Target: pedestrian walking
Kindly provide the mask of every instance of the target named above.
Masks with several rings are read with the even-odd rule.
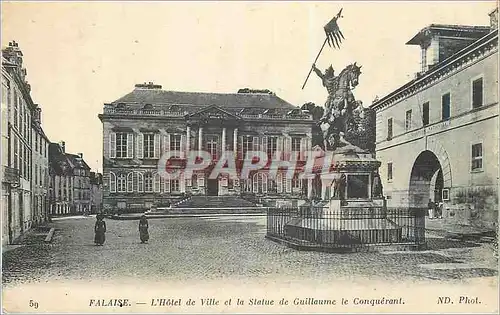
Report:
[[[148,241],[149,239],[148,226],[148,222],[146,216],[147,215],[142,215],[139,221],[139,230],[141,243],[144,243]]]
[[[97,214],[96,218],[97,220],[95,224],[95,236],[94,241],[96,245],[101,246],[104,244],[105,240],[106,224],[104,220],[103,221],[104,217],[102,214]]]

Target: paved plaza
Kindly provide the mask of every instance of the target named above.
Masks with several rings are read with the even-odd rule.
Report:
[[[57,229],[51,244],[43,244],[44,234],[32,234],[26,238],[23,245],[9,249],[3,253],[3,281],[7,286],[31,282],[47,282],[73,280],[94,281],[127,278],[142,280],[186,281],[252,278],[259,280],[278,278],[330,281],[334,279],[354,280],[368,278],[372,280],[395,281],[430,281],[443,282],[464,281],[497,275],[497,261],[493,255],[493,244],[448,239],[432,234],[427,235],[429,250],[417,252],[395,252],[334,254],[329,253],[297,251],[265,239],[266,216],[215,216],[206,218],[194,217],[154,219],[149,220],[151,238],[149,244],[140,244],[137,220],[123,221],[107,220],[106,243],[100,248],[93,244],[94,217],[72,217],[56,219],[49,225]]]

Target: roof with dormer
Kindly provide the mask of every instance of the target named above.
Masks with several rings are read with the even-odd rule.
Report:
[[[169,91],[156,88],[135,88],[133,91],[114,101],[113,104],[123,103],[128,105],[135,104],[169,105],[190,106],[206,106],[215,105],[222,108],[250,108],[273,109],[293,109],[296,107],[270,92],[266,93],[218,93],[196,92],[191,92]]]

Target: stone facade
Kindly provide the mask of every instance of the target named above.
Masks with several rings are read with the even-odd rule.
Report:
[[[102,191],[103,187],[102,174],[94,172],[91,172],[90,175],[91,193],[90,208],[90,212],[94,214],[95,213],[100,213],[102,212],[102,208],[103,198]]]
[[[90,168],[83,159],[83,153],[73,154],[65,152],[65,142],[59,143],[51,143],[49,148],[50,170],[50,214],[55,215],[80,214],[89,213],[91,209],[91,195]]]
[[[423,65],[423,70],[415,79],[383,98],[374,102],[371,107],[376,111],[376,156],[382,163],[380,171],[388,206],[403,206],[426,207],[429,201],[443,202],[444,218],[456,223],[491,226],[497,222],[498,212],[497,183],[498,177],[498,141],[499,137],[498,104],[498,31],[493,28],[481,27],[445,26],[456,29],[455,34],[463,34],[469,38],[477,38],[458,51],[455,45],[449,50],[442,46],[453,40],[448,37],[446,41],[439,41],[441,26],[433,25],[419,33],[409,44],[421,44],[422,54],[427,54],[425,42],[440,42],[440,56],[432,66]],[[447,56],[446,51],[452,52]]]
[[[311,115],[288,103],[267,90],[261,91],[244,90],[231,94],[175,92],[162,90],[160,85],[149,84],[137,84],[132,92],[117,100],[104,106],[104,113],[99,115],[103,125],[103,180],[104,184],[103,201],[104,210],[119,209],[123,211],[143,211],[153,206],[161,207],[177,201],[188,195],[249,195],[253,198],[269,200],[288,197],[293,198],[306,197],[308,183],[298,179],[285,179],[281,171],[275,179],[268,175],[270,165],[252,174],[245,180],[232,179],[225,175],[215,179],[208,179],[209,172],[226,152],[236,152],[236,168],[242,163],[245,151],[263,151],[274,156],[276,151],[282,152],[281,158],[290,159],[290,151],[300,151],[298,165],[304,165],[305,152],[311,149],[312,128],[314,124]],[[174,165],[182,168],[192,151],[208,151],[212,157],[212,163],[207,169],[198,171],[188,178],[183,174],[177,180],[168,180],[158,172],[158,164],[163,153],[178,150],[178,157],[170,160]]]
[[[6,47],[2,49],[2,162],[1,174],[2,182],[2,216],[3,244],[11,243],[23,233],[35,225],[44,222],[47,218],[43,202],[47,191],[47,182],[43,180],[48,164],[47,156],[42,153],[47,151],[48,141],[41,126],[41,109],[33,101],[30,94],[31,88],[26,80],[27,72],[23,65],[23,55],[17,43],[13,41]]]
[[[32,153],[32,197],[33,219],[36,224],[44,222],[48,219],[49,209],[49,198],[48,194],[49,188],[49,176],[48,147],[50,142],[43,130],[41,124],[41,108],[36,107],[32,121],[32,142],[33,146]]]

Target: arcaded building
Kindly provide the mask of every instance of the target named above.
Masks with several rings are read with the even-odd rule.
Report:
[[[380,170],[388,206],[404,206],[427,207],[429,200],[444,204],[444,219],[461,224],[474,224],[492,226],[498,219],[498,141],[499,137],[498,104],[498,35],[497,22],[498,9],[491,13],[491,26],[431,25],[418,32],[407,44],[421,47],[421,70],[414,79],[375,102],[371,106],[376,112],[376,158],[382,162]]]
[[[115,209],[134,211],[148,209],[152,206],[168,205],[189,195],[222,196],[241,196],[247,194],[261,199],[286,198],[306,198],[312,182],[298,178],[288,179],[279,171],[276,177],[268,176],[269,166],[251,173],[249,177],[241,180],[225,175],[212,179],[208,175],[225,151],[236,152],[236,164],[240,165],[247,151],[262,151],[273,157],[277,151],[282,152],[281,158],[289,159],[292,151],[300,152],[298,165],[303,165],[306,151],[311,149],[312,127],[315,123],[310,114],[280,98],[270,91],[242,89],[236,93],[201,93],[168,91],[152,83],[136,85],[134,90],[113,102],[104,104],[104,111],[99,116],[103,124],[103,210]],[[181,166],[185,165],[188,153],[194,150],[209,152],[213,162],[207,169],[196,171],[188,179],[182,174],[178,179],[167,179],[158,172],[158,164],[163,153],[169,151],[179,152],[179,156],[171,159],[171,163]]]

